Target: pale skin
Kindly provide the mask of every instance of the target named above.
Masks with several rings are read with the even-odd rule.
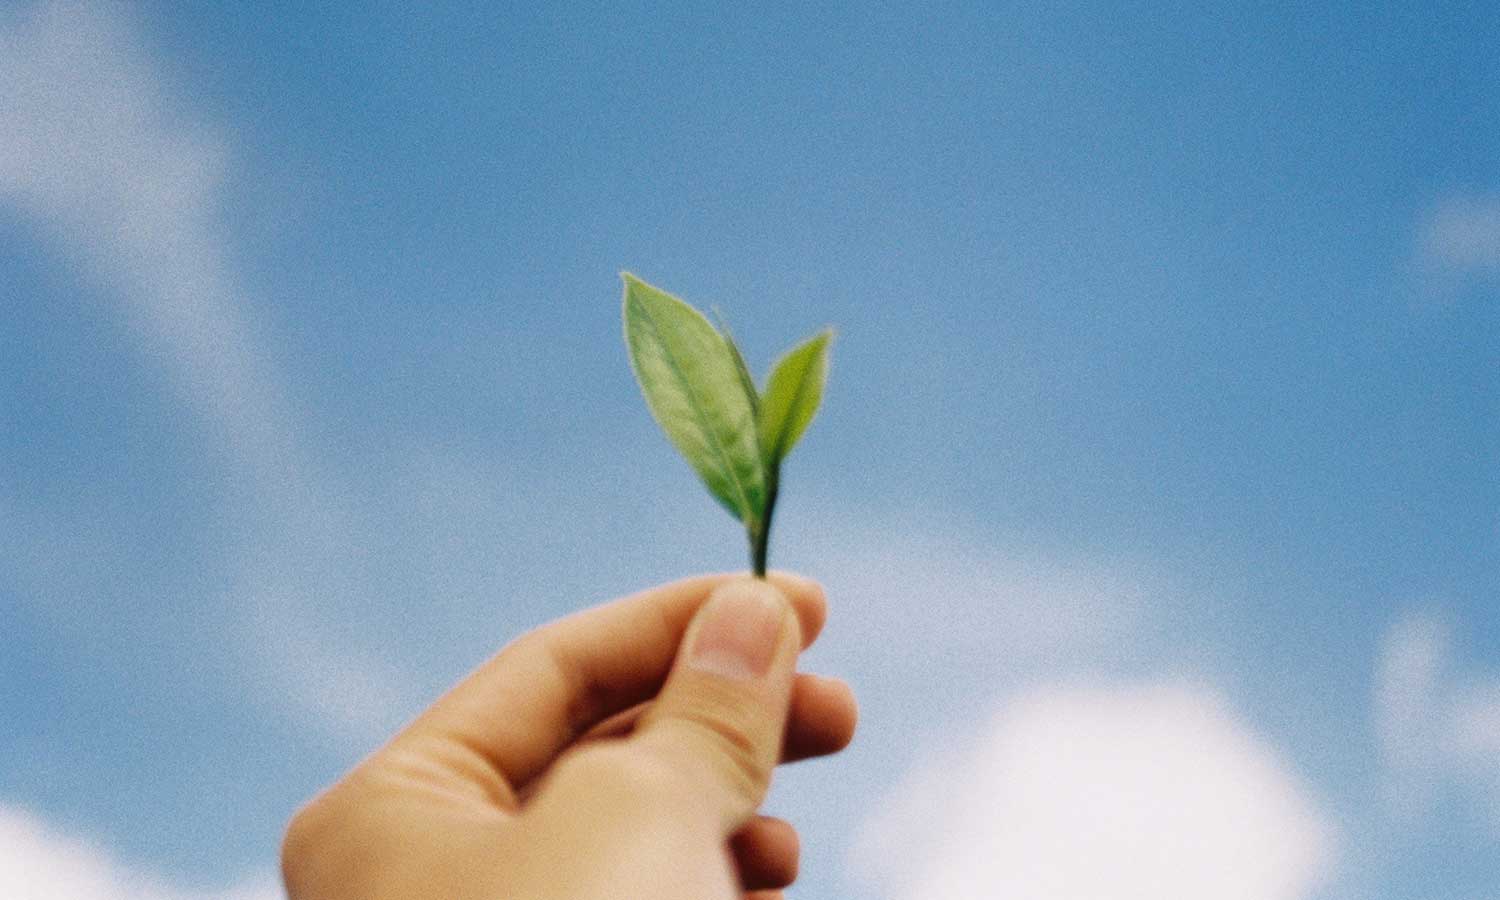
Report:
[[[816,582],[774,571],[764,581],[741,575],[706,575],[667,584],[553,622],[513,642],[437,701],[401,732],[299,811],[289,826],[281,855],[290,900],[501,900],[508,897],[541,900],[779,900],[798,867],[798,835],[789,823],[758,814],[776,764],[837,752],[852,738],[857,712],[852,694],[843,681],[795,671],[798,654],[816,638],[826,619],[825,595]]]

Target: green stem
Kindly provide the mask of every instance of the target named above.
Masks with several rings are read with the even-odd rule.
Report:
[[[779,472],[775,466],[767,473],[766,490],[766,500],[763,514],[758,526],[751,531],[751,548],[753,572],[756,577],[765,578],[770,528],[778,492]]]

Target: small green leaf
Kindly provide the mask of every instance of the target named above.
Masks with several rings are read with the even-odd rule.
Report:
[[[653,416],[675,446],[697,472],[712,494],[734,515],[748,526],[760,523],[766,499],[765,471],[758,440],[753,394],[747,394],[736,349],[695,308],[625,272],[623,310],[625,336],[631,364]]]
[[[781,461],[791,450],[814,417],[820,403],[828,369],[828,346],[832,336],[831,330],[825,330],[803,342],[781,357],[773,367],[759,405],[758,426],[762,451],[768,470],[775,471]]]

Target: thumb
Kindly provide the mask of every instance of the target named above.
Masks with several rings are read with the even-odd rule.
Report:
[[[685,779],[693,804],[717,818],[725,838],[748,820],[763,800],[780,755],[800,639],[799,624],[786,597],[768,581],[746,577],[725,583],[713,592],[691,622],[664,687],[631,738],[634,751],[650,755]]]

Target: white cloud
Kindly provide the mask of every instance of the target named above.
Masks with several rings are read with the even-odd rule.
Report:
[[[372,652],[363,652],[319,612],[353,590],[337,573],[357,567],[344,513],[329,498],[338,495],[303,457],[295,408],[281,389],[271,355],[240,295],[220,210],[227,156],[225,139],[173,92],[121,6],[45,2],[3,11],[0,21],[0,198],[51,233],[60,249],[119,306],[141,341],[142,358],[157,366],[207,433],[218,440],[229,463],[221,478],[237,508],[233,518],[255,533],[228,551],[239,567],[238,584],[221,600],[232,616],[242,672],[269,706],[294,711],[313,730],[364,749],[411,710],[400,673]],[[24,565],[35,550],[50,559],[79,550],[65,540],[52,547],[0,547],[0,561]],[[327,687],[319,678],[329,673],[356,689]]]
[[[12,900],[214,900],[285,900],[277,877],[268,873],[219,892],[196,892],[173,886],[165,879],[126,866],[100,845],[49,826],[24,810],[0,805],[0,896]]]
[[[1427,615],[1412,615],[1394,624],[1386,634],[1377,668],[1374,713],[1381,747],[1387,797],[1398,820],[1409,824],[1428,814],[1446,789],[1457,787],[1462,795],[1488,798],[1495,826],[1500,830],[1500,679],[1492,675],[1467,675],[1458,671],[1450,627]]]
[[[1294,900],[1305,897],[1330,874],[1334,859],[1334,831],[1276,753],[1235,719],[1214,694],[1176,684],[1120,688],[1037,689],[1014,698],[967,749],[942,751],[887,798],[859,837],[852,863],[892,900],[936,900],[957,897],[995,897],[1010,900],[1169,900],[1210,897],[1226,900]]]

